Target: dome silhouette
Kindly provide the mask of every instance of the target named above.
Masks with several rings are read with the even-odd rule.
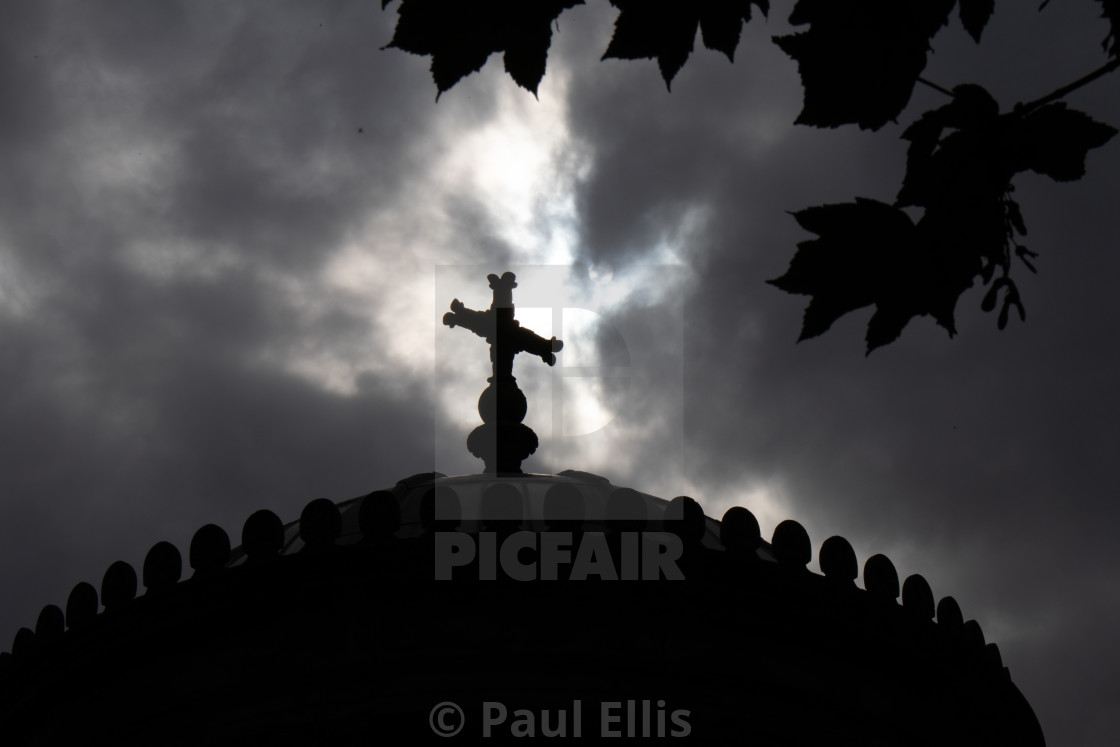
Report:
[[[780,523],[772,542],[763,541],[749,509],[735,506],[718,522],[685,496],[667,500],[619,486],[589,473],[568,471],[553,475],[416,475],[352,500],[311,500],[299,519],[285,523],[266,510],[248,517],[237,548],[216,525],[200,527],[189,553],[194,574],[180,578],[181,552],[169,543],[155,543],[144,563],[144,593],[133,597],[135,571],[121,561],[111,565],[101,589],[110,606],[102,611],[95,586],[82,581],[68,602],[64,632],[59,607],[45,608],[39,628],[22,628],[0,664],[0,720],[6,745],[55,744],[82,741],[118,744],[372,744],[402,740],[447,744],[436,732],[449,702],[461,710],[465,737],[478,737],[489,713],[493,738],[562,729],[566,736],[688,736],[703,743],[745,740],[753,744],[1040,745],[1044,742],[1034,714],[1004,668],[998,649],[949,596],[936,605],[925,579],[912,575],[900,588],[892,563],[880,554],[865,561],[871,592],[852,582],[856,561],[842,537],[817,544],[827,576],[808,570],[809,534],[793,520]],[[544,537],[557,532],[574,555],[594,539],[616,566],[585,577],[564,566],[557,575],[521,582],[500,566],[490,581],[482,551],[489,534],[498,542],[518,535],[531,549],[518,563],[545,566]],[[682,579],[626,577],[627,552],[646,553],[653,547],[675,546]],[[479,550],[439,581],[436,548],[448,538]]]

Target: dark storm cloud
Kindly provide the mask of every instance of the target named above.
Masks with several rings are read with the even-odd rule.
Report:
[[[675,249],[697,277],[685,302],[686,434],[691,479],[711,504],[767,487],[783,515],[805,523],[816,546],[833,533],[849,537],[862,560],[879,551],[892,556],[902,576],[920,571],[939,597],[952,594],[1000,646],[1013,675],[1033,704],[1052,743],[1108,744],[1118,725],[1104,703],[1115,699],[1120,681],[1104,662],[1118,654],[1104,621],[1120,622],[1114,586],[1118,430],[1116,333],[1107,299],[1114,297],[1116,226],[1111,222],[1120,156],[1115,142],[1090,154],[1086,180],[1062,185],[1028,174],[1017,180],[1032,248],[1043,253],[1038,278],[1016,267],[1030,321],[996,332],[994,315],[981,313],[976,289],[958,303],[958,338],[951,340],[926,317],[912,321],[900,340],[864,359],[863,337],[868,311],[850,314],[821,337],[794,346],[807,297],[789,296],[762,282],[783,273],[797,242],[811,238],[784,212],[864,196],[893,201],[906,161],[900,126],[875,133],[793,127],[801,94],[794,64],[748,27],[733,66],[714,53],[697,50],[666,95],[653,62],[573,64],[571,127],[595,156],[579,195],[584,258],[607,266],[663,261],[655,247],[678,232],[690,210],[704,217]],[[926,76],[944,85],[975,81],[989,87],[1004,106],[1041,96],[1102,64],[1098,37],[1105,32],[1090,2],[1075,8],[998,7],[984,44],[976,48],[956,24],[938,37]],[[1069,103],[1110,124],[1120,124],[1111,77],[1073,95]],[[942,95],[919,87],[901,124],[944,102]],[[658,474],[658,460],[649,457],[635,472]],[[784,33],[780,8],[765,33]]]
[[[313,281],[370,213],[389,208],[406,175],[425,169],[431,156],[427,134],[437,125],[423,60],[377,51],[389,37],[392,19],[367,3],[254,3],[219,6],[140,2],[65,5],[5,4],[0,51],[0,151],[6,166],[0,220],[3,403],[0,433],[2,512],[0,637],[7,641],[47,603],[63,604],[71,585],[82,579],[98,584],[105,566],[119,557],[138,565],[150,544],[167,538],[184,550],[195,527],[217,522],[238,542],[241,522],[255,509],[268,507],[290,521],[308,499],[323,495],[342,500],[430,468],[434,410],[426,377],[399,376],[390,360],[377,372],[359,373],[350,393],[333,392],[284,365],[368,343],[370,329],[392,331]],[[396,281],[384,276],[370,293],[391,302]],[[466,110],[483,121],[494,107],[482,94]]]

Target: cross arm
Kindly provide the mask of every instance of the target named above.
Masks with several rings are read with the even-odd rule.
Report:
[[[443,324],[452,328],[461,326],[473,332],[480,337],[488,338],[492,337],[495,331],[495,324],[492,313],[488,311],[477,311],[464,306],[457,298],[451,302],[451,311],[446,313],[443,317]]]
[[[546,363],[551,366],[555,364],[556,360],[555,353],[560,351],[563,346],[563,342],[555,338],[545,339],[530,330],[517,326],[512,333],[514,343],[518,349],[538,356]]]

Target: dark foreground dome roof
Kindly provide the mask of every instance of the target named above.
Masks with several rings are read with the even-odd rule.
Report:
[[[338,504],[319,498],[287,525],[267,510],[249,516],[237,548],[215,524],[199,528],[189,548],[190,577],[184,580],[182,554],[169,542],[153,545],[139,574],[125,562],[110,565],[97,587],[78,583],[64,606],[46,606],[34,628],[22,628],[0,662],[0,732],[4,744],[369,744],[448,740],[436,732],[459,726],[458,739],[562,732],[567,736],[687,737],[698,743],[914,745],[1042,745],[1039,723],[975,620],[966,622],[952,596],[938,601],[921,575],[900,581],[891,562],[880,554],[865,560],[862,575],[849,542],[831,536],[818,548],[822,576],[808,571],[813,544],[799,523],[783,521],[767,543],[748,509],[732,508],[717,522],[688,497],[667,500],[612,485],[602,477],[570,471],[554,475],[416,475],[386,489]],[[545,537],[551,532],[574,557],[591,545],[605,550],[610,566],[585,575],[562,563],[555,580],[544,577]],[[680,549],[673,564],[684,578],[631,578],[650,551]],[[501,549],[509,540],[529,549],[489,562],[498,572],[487,577],[487,536]],[[538,561],[538,580],[513,580],[502,562],[513,558],[520,568]],[[447,542],[472,550],[447,563]]]

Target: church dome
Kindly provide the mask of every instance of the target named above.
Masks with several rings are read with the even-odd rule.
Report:
[[[266,510],[248,517],[237,548],[219,526],[207,525],[196,531],[187,555],[192,574],[184,580],[181,551],[165,541],[153,545],[139,573],[121,561],[107,568],[99,588],[82,581],[62,607],[48,604],[34,629],[24,627],[0,662],[0,720],[7,745],[103,739],[115,744],[367,744],[404,739],[446,744],[438,729],[456,725],[477,738],[489,718],[493,738],[564,728],[567,736],[691,736],[703,743],[745,738],[754,744],[1042,745],[1038,722],[1001,662],[998,649],[948,596],[936,603],[930,586],[917,574],[900,583],[890,559],[875,554],[860,568],[849,542],[832,536],[818,547],[822,576],[808,570],[813,542],[798,522],[782,521],[766,543],[750,510],[733,507],[717,522],[686,497],[668,500],[612,485],[604,477],[569,471],[554,475],[413,475],[388,488],[338,503],[318,498],[288,524]],[[596,538],[619,571],[528,582],[483,572],[482,550],[440,581],[434,551],[444,537],[483,548],[485,536],[511,537],[519,532],[542,543],[533,546],[542,561],[545,534],[559,531],[573,549]],[[627,536],[641,538],[631,552],[677,543],[680,581],[625,576]]]

